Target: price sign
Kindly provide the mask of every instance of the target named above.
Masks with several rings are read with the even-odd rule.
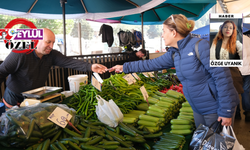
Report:
[[[136,79],[141,80],[139,76],[135,73],[132,73],[132,74]]]
[[[149,77],[148,73],[146,72],[141,73],[146,77]]]
[[[148,100],[148,96],[149,97],[147,92],[144,86],[143,85],[140,89],[143,95],[145,102],[146,100],[149,106]]]
[[[155,77],[152,72],[148,72],[149,76],[151,77]]]
[[[94,72],[95,73],[93,73],[96,79],[101,83],[103,83],[103,81],[99,74]]]
[[[100,91],[101,91],[101,84],[93,75],[91,79],[91,84],[97,89]]]
[[[63,128],[65,128],[67,124],[66,118],[68,120],[70,120],[72,117],[72,115],[67,112],[59,107],[57,107],[48,117],[47,119],[51,120],[53,122],[59,126]]]
[[[127,80],[129,85],[131,85],[131,84],[136,82],[135,78],[130,74],[128,74],[122,77],[126,80]]]

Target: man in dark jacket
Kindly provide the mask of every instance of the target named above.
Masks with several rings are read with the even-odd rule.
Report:
[[[146,56],[146,50],[145,49],[141,49],[138,51],[133,51],[133,52],[129,54],[129,61],[135,61],[142,60],[143,57]]]
[[[99,73],[103,73],[107,69],[105,66],[98,64],[90,64],[86,62],[70,58],[63,55],[58,51],[52,49],[55,41],[55,36],[53,32],[48,29],[44,29],[43,40],[38,41],[37,47],[34,51],[28,54],[24,53],[19,53],[11,52],[3,62],[0,66],[0,84],[8,77],[6,84],[7,86],[3,97],[3,101],[6,107],[11,108],[12,106],[20,104],[25,98],[21,95],[22,92],[30,90],[44,86],[48,76],[51,66],[58,66],[62,67],[75,69],[81,71],[91,71]]]

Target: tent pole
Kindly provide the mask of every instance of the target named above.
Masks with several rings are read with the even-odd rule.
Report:
[[[65,3],[67,3],[67,0],[60,0],[61,5],[63,14],[63,34],[64,42],[63,40],[64,48],[64,55],[66,56],[67,55],[66,52],[66,30],[65,15]]]
[[[145,49],[144,37],[143,28],[143,16],[144,12],[142,12],[141,15],[141,26],[142,40],[142,49]]]

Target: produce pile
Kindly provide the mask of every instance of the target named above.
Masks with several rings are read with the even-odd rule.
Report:
[[[18,148],[29,146],[44,141],[44,139],[46,139],[54,137],[59,131],[60,127],[55,124],[46,118],[53,112],[56,107],[60,107],[61,108],[73,116],[71,120],[73,123],[75,119],[75,112],[74,110],[69,108],[65,105],[49,103],[41,103],[33,107],[24,107],[16,109],[12,109],[8,111],[1,117],[0,136],[0,144],[6,147],[20,147]]]
[[[148,78],[141,74],[138,75],[143,78],[141,79],[143,80],[137,80],[134,84],[128,85],[127,81],[122,77],[126,75],[123,73],[119,74],[111,75],[111,77],[107,79],[104,79],[104,82],[102,84],[102,90],[101,92],[99,91],[90,84],[85,86],[81,86],[79,92],[75,93],[73,99],[72,97],[67,105],[72,108],[76,110],[78,115],[80,115],[84,116],[86,120],[91,119],[97,119],[97,117],[95,111],[95,105],[97,105],[97,101],[96,96],[97,94],[101,96],[103,98],[107,100],[108,100],[112,99],[120,109],[123,114],[125,114],[132,110],[136,109],[137,105],[138,105],[144,100],[140,88],[143,84],[146,89],[149,95],[151,95],[162,87],[164,86],[169,88],[172,83],[166,80],[155,80],[154,78],[154,82]]]

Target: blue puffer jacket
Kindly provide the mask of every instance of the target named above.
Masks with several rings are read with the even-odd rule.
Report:
[[[200,39],[194,38],[189,35],[187,37],[177,42],[178,46],[178,49],[174,48],[170,48],[165,54],[157,58],[150,60],[138,61],[125,63],[123,66],[123,70],[125,73],[136,72],[143,72],[167,69],[172,67],[176,67],[176,73],[179,79],[183,85],[183,91],[186,98],[192,107],[195,112],[203,115],[217,113],[218,116],[232,118],[235,108],[239,102],[238,93],[234,87],[233,82],[229,68],[223,67],[209,67],[209,62],[210,48],[208,43],[204,40],[200,41],[198,49],[200,56],[200,61],[197,57],[195,51],[195,43]],[[175,52],[173,61],[172,55]]]

